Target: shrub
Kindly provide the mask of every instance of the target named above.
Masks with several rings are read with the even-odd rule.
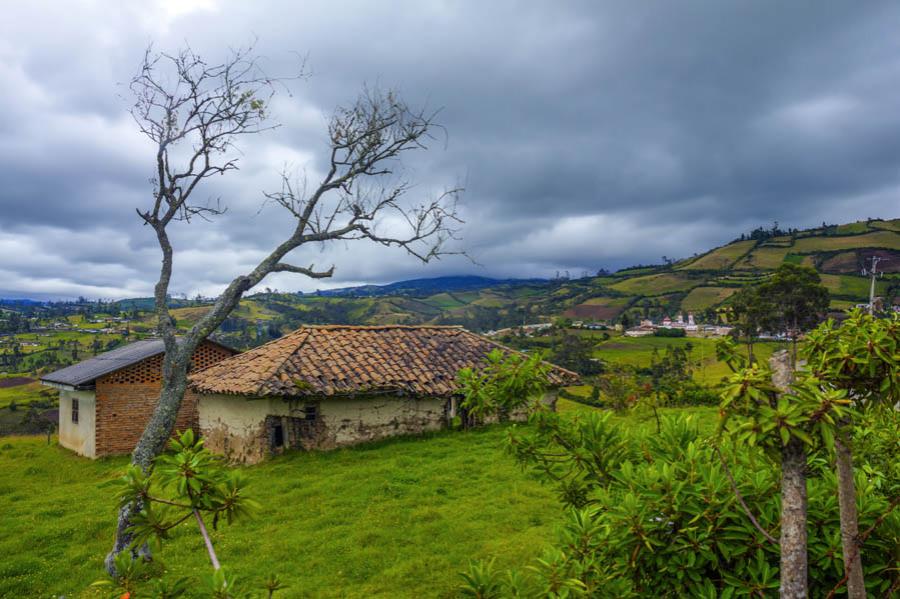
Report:
[[[568,508],[567,519],[556,547],[534,566],[529,581],[533,593],[542,596],[561,596],[538,591],[565,580],[589,597],[703,597],[770,596],[779,586],[779,550],[751,523],[737,499],[729,479],[732,475],[744,501],[763,529],[777,537],[780,511],[780,472],[760,448],[716,446],[714,439],[703,437],[691,417],[664,418],[659,435],[644,427],[629,435],[605,412],[595,412],[572,419],[550,413],[535,413],[535,433],[510,433],[510,449],[517,459],[557,486],[561,502]],[[839,517],[834,494],[835,478],[823,456],[810,459],[809,492],[809,572],[811,596],[825,596],[841,577],[842,569]],[[891,570],[897,558],[896,538],[900,531],[900,514],[891,513],[865,542],[867,579],[879,596],[891,583]],[[888,507],[888,498],[871,483],[860,477],[860,529],[869,528]]]
[[[685,337],[687,332],[683,329],[677,328],[659,328],[654,331],[654,336],[659,337],[675,338],[680,337]]]
[[[718,394],[709,388],[692,381],[687,381],[680,386],[670,400],[669,404],[675,406],[714,406],[719,404],[720,399]]]
[[[483,421],[487,418],[496,415],[503,419],[515,410],[530,407],[528,402],[546,389],[549,366],[543,360],[543,354],[536,353],[526,357],[513,353],[505,353],[498,349],[488,353],[486,366],[480,369],[464,368],[459,371],[458,380],[463,398],[460,405],[465,415],[463,420],[466,427]]]

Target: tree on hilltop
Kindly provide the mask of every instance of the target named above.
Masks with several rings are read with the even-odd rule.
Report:
[[[802,333],[812,328],[823,320],[829,305],[829,294],[827,289],[822,285],[820,275],[812,268],[784,262],[771,277],[758,286],[757,290],[759,299],[763,305],[761,324],[763,328],[773,332],[785,332],[792,341],[792,358],[796,362],[797,340]]]
[[[754,339],[762,331],[787,334],[793,345],[792,357],[796,359],[796,341],[803,332],[812,328],[823,319],[829,304],[829,294],[815,269],[785,262],[774,273],[761,283],[745,287],[733,297],[731,304],[736,334],[746,339],[750,361],[755,361],[753,350]]]

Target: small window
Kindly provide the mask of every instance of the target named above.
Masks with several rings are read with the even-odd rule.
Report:
[[[303,407],[304,418],[307,422],[317,420],[318,410],[316,405],[307,405]]]
[[[281,423],[276,423],[273,428],[273,448],[279,448],[284,446],[284,434],[283,427]]]
[[[79,400],[73,398],[71,401],[71,422],[77,424],[79,421]]]

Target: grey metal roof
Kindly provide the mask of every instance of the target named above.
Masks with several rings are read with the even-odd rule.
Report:
[[[97,378],[133,364],[164,351],[163,339],[148,339],[131,343],[43,376],[40,381],[73,386],[81,386],[92,382]]]
[[[43,376],[40,380],[44,382],[77,387],[91,384],[100,377],[164,352],[164,340],[156,338],[137,341],[115,349]],[[237,351],[211,339],[206,340],[237,353]]]

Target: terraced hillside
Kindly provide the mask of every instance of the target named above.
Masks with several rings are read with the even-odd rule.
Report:
[[[637,268],[619,272],[613,277],[593,279],[590,283],[598,297],[590,297],[590,290],[582,290],[588,297],[562,311],[564,315],[579,319],[602,318],[609,313],[591,308],[598,303],[605,305],[610,302],[608,295],[614,293],[627,296],[628,306],[624,309],[618,304],[617,318],[627,313],[633,319],[659,316],[681,310],[694,312],[711,319],[711,311],[726,304],[731,296],[743,286],[760,281],[785,262],[813,267],[820,272],[824,284],[832,295],[832,309],[841,310],[868,300],[870,280],[862,274],[874,255],[882,258],[878,268],[886,273],[876,283],[876,293],[890,300],[900,295],[900,219],[863,221],[750,239],[740,239],[695,257],[669,265]],[[577,281],[567,287],[581,287]]]

